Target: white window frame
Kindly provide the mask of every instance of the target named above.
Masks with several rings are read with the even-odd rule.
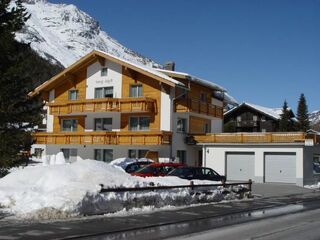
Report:
[[[77,149],[75,148],[61,148],[60,150],[63,154],[66,161],[66,162],[70,162],[74,160],[75,161],[77,157]]]
[[[129,149],[128,152],[128,158],[144,158],[147,153],[150,150],[144,149]]]
[[[112,129],[113,119],[111,118],[94,118],[94,131],[112,131]],[[101,121],[101,127],[102,125],[101,129],[97,129],[97,122],[100,121]],[[111,124],[106,124],[104,123],[108,120],[111,120]],[[109,126],[106,128],[104,128],[104,126]]]
[[[68,91],[68,100],[72,101],[77,100],[78,100],[79,95],[79,91],[76,89],[72,89]],[[73,93],[75,93],[75,98],[73,97]]]
[[[64,132],[76,132],[78,128],[78,119],[61,119],[61,131]],[[69,130],[64,127],[64,122],[67,122],[65,121],[70,121],[72,122]]]
[[[100,71],[100,76],[103,77],[108,76],[108,67],[102,67]]]
[[[113,149],[94,149],[94,159],[98,161],[109,162],[111,162],[113,159]],[[111,157],[108,159],[106,158],[106,154],[107,152],[111,153]],[[96,156],[100,155],[100,159],[96,159],[99,158]]]
[[[182,133],[186,133],[187,131],[187,119],[185,118],[177,118],[177,125],[176,129],[177,127],[177,132]],[[181,123],[181,124],[179,123],[180,121]],[[183,127],[180,127],[181,126]]]
[[[149,116],[131,116],[129,119],[129,130],[132,131],[149,131],[150,129],[150,120],[151,120]],[[142,118],[146,118],[148,119],[148,123],[149,123],[147,127],[148,128],[142,128],[141,124],[141,120]],[[137,127],[135,130],[132,126],[132,122],[135,117],[137,120]]]
[[[131,84],[130,86],[129,93],[129,97],[138,98],[143,96],[143,93],[142,84]],[[135,88],[137,89],[134,89]]]
[[[94,98],[96,99],[105,98],[113,98],[114,96],[114,88],[113,86],[109,86],[107,87],[103,87],[95,88],[94,91]],[[111,94],[106,94],[108,90],[109,92],[112,88],[112,97]],[[97,91],[100,90],[101,90],[101,96],[98,96]],[[106,95],[110,95],[108,96],[106,97]]]

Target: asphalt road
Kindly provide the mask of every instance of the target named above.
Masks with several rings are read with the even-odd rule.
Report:
[[[235,201],[227,203],[210,204],[171,210],[154,212],[122,217],[109,217],[103,216],[86,218],[72,219],[67,221],[45,222],[24,222],[12,220],[0,220],[0,239],[128,239],[157,239],[176,238],[182,236],[189,236],[189,234],[206,232],[214,229],[218,229],[241,224],[260,221],[264,219],[273,220],[285,215],[306,212],[311,210],[320,209],[320,192],[298,195],[285,196],[243,201]]]
[[[314,210],[281,216],[270,219],[261,219],[263,220],[229,226],[203,232],[191,234],[173,238],[170,239],[181,240],[216,240],[214,239],[233,240],[235,239],[240,240],[248,239],[257,240],[302,240],[300,239],[316,240],[320,240],[320,209]]]

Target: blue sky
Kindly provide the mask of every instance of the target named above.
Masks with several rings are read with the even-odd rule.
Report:
[[[300,93],[305,94],[310,112],[320,108],[320,0],[200,0],[90,0],[48,0],[54,3],[72,3],[99,21],[103,30],[124,45],[159,63],[163,63],[168,60],[176,61],[176,70],[186,72],[222,85],[240,102],[244,101],[269,107],[281,107],[285,98],[295,112]]]

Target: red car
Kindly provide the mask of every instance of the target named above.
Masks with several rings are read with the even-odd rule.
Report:
[[[144,177],[161,176],[166,176],[169,172],[178,167],[184,166],[183,164],[177,163],[153,163],[138,170],[138,171],[131,173],[131,175],[136,176]]]

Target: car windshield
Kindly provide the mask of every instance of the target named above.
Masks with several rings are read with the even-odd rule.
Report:
[[[135,172],[145,174],[150,174],[151,173],[152,174],[155,170],[156,169],[152,166],[146,166],[142,168]]]

